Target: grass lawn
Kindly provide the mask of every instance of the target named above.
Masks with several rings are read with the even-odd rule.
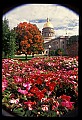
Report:
[[[14,59],[18,59],[24,61],[25,61],[29,60],[33,58],[31,55],[27,55],[27,60],[25,59],[25,55],[15,55]],[[42,57],[43,55],[36,54],[36,55],[33,56],[35,57]],[[44,55],[44,57],[45,57],[45,56]]]
[[[33,58],[33,57],[28,55],[27,58],[27,60],[25,58],[25,56],[22,56],[18,55],[14,57],[14,59],[18,59],[24,61],[25,61],[29,60]]]

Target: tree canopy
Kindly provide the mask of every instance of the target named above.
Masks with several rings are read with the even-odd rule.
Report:
[[[43,41],[41,33],[37,26],[33,24],[25,22],[21,23],[19,23],[17,27],[14,29],[16,29],[18,44],[19,42],[19,50],[23,52],[25,55],[29,54],[33,53],[32,54],[41,52],[42,50],[43,52]]]

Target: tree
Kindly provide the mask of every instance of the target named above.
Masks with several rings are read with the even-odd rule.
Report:
[[[67,45],[68,46],[78,41],[79,37],[78,35],[75,35],[70,37],[68,42]]]
[[[72,56],[77,56],[78,54],[78,48],[79,44],[78,46],[78,41],[76,41],[74,42],[68,46],[67,45],[67,49],[66,50],[68,55],[74,57]]]
[[[8,20],[5,18],[3,22],[2,20],[2,53],[4,53],[4,57],[8,57],[9,49],[9,42],[10,34],[9,36],[10,32],[8,24]]]
[[[17,27],[15,28],[16,30],[18,40],[20,52],[21,50],[26,56],[26,60],[27,58],[27,54],[31,54],[34,55],[34,53],[40,53],[38,52],[43,51],[43,40],[41,34],[41,33],[36,25],[30,23],[24,22],[23,23],[19,23]]]
[[[16,32],[12,29],[10,32],[9,47],[9,58],[14,58],[15,53],[18,46],[16,46]]]
[[[9,28],[9,21],[5,18],[2,22],[2,31],[3,29],[2,38],[2,55],[4,52],[4,56],[2,57],[9,58],[13,58],[16,50],[16,34],[14,30],[12,29],[11,31]]]
[[[69,56],[74,56],[78,55],[78,45],[79,47],[78,43],[79,37],[78,35],[73,35],[75,36],[71,36],[69,39],[68,43],[67,44],[66,51]]]

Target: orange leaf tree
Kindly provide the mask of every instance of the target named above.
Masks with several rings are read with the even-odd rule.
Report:
[[[43,42],[45,41],[43,41],[41,33],[37,26],[34,24],[29,23],[25,22],[21,23],[20,22],[16,28],[17,38],[19,42],[19,47],[20,51],[22,51],[26,56],[26,60],[27,58],[27,54],[31,54],[34,55],[34,53],[41,53],[39,52],[43,51],[44,47],[43,49]]]
[[[77,41],[74,42],[68,46],[67,45],[67,49],[66,50],[68,55],[74,57],[72,56],[77,56],[78,54],[78,46],[79,46]]]

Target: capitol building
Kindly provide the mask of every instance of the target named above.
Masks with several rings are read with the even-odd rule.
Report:
[[[61,36],[56,38],[55,35],[56,34],[54,30],[54,28],[49,19],[48,17],[47,20],[45,24],[43,25],[42,34],[44,41],[44,46],[45,50],[44,50],[43,54],[49,54],[49,46],[50,48],[50,49],[54,51],[55,52],[58,48],[62,48],[65,52],[66,50],[66,46],[69,39],[70,38],[66,35],[67,36]]]
[[[55,38],[55,32],[53,26],[49,20],[49,18],[47,18],[47,21],[44,25],[42,30],[42,34],[44,41],[44,43],[48,42],[52,39]]]

